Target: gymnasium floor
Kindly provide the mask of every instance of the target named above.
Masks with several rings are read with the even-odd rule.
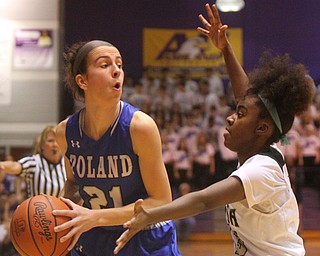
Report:
[[[196,255],[203,256],[224,256],[233,255],[232,244],[231,240],[229,241],[191,241],[179,243],[179,247],[181,252],[183,256],[192,256]],[[319,231],[317,237],[305,240],[306,256],[320,256],[320,233]]]

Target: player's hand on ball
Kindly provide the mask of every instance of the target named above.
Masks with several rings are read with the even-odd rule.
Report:
[[[67,229],[71,229],[65,236],[61,237],[60,242],[64,242],[71,238],[72,240],[68,248],[69,251],[74,247],[81,234],[89,230],[95,226],[94,224],[96,220],[92,216],[91,210],[78,205],[74,203],[70,200],[65,198],[60,199],[65,202],[70,208],[72,210],[55,210],[51,213],[56,216],[65,216],[71,218],[71,220],[60,225],[55,227],[54,230],[56,232],[60,232]]]
[[[62,201],[58,197],[42,194],[25,199],[18,207],[17,207],[12,216],[10,224],[10,239],[16,249],[19,253],[19,255],[25,256],[34,255],[41,255],[64,256],[68,253],[68,249],[72,239],[64,240],[64,244],[60,242],[60,238],[67,234],[71,230],[67,229],[55,235],[54,229],[55,225],[62,225],[70,220],[70,218],[63,216],[56,216],[52,214],[52,210],[69,210],[69,206]]]
[[[140,199],[135,202],[134,209],[134,217],[123,225],[124,228],[128,229],[117,239],[116,244],[117,245],[114,251],[114,254],[117,254],[126,244],[132,237],[145,227],[148,223],[148,212],[142,207],[143,201],[143,199]]]

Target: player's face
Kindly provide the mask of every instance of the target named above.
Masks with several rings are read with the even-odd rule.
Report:
[[[87,95],[94,98],[97,101],[99,97],[106,101],[114,99],[117,101],[121,98],[122,89],[124,78],[124,72],[122,66],[122,58],[117,48],[109,46],[101,46],[94,49],[89,53],[88,58],[86,79],[87,85]]]
[[[54,162],[55,159],[60,159],[61,155],[60,149],[58,144],[56,140],[55,134],[52,132],[48,132],[47,136],[44,141],[42,147],[41,146],[42,153],[46,159],[50,160],[50,161]]]
[[[227,124],[226,131],[224,134],[225,141],[224,143],[227,148],[238,153],[249,152],[252,148],[255,143],[257,138],[256,129],[258,124],[259,118],[260,108],[256,105],[256,101],[259,99],[255,96],[248,96],[238,102],[236,112],[227,118]]]

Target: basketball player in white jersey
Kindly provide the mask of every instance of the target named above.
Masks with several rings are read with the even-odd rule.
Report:
[[[312,101],[313,95],[313,88],[307,77],[307,72],[302,64],[292,64],[288,55],[273,57],[270,52],[265,52],[260,61],[260,66],[254,70],[247,76],[236,58],[226,35],[227,25],[222,25],[215,4],[211,8],[207,3],[206,10],[209,18],[209,22],[201,15],[199,16],[204,28],[198,28],[199,32],[209,37],[213,43],[223,54],[229,75],[237,105],[235,113],[227,117],[227,123],[224,135],[225,145],[231,150],[237,152],[238,162],[238,167],[229,177],[202,190],[185,195],[166,205],[147,210],[142,207],[143,200],[138,200],[135,205],[135,216],[123,226],[128,228],[117,241],[116,254],[121,250],[130,238],[146,225],[168,219],[177,219],[198,214],[225,205],[226,207],[226,218],[234,243],[234,255],[248,256],[257,255],[292,255],[300,256],[305,254],[303,240],[297,233],[299,222],[299,214],[296,199],[292,190],[283,156],[274,144],[279,140],[283,143],[287,142],[285,135],[292,127],[294,116],[308,109]]]

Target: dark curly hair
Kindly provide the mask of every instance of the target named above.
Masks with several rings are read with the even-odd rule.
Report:
[[[282,134],[280,134],[279,128],[274,129],[274,132],[270,139],[270,144],[279,141],[280,137],[291,129],[295,116],[307,111],[312,102],[314,94],[314,87],[312,82],[304,65],[302,64],[293,64],[289,54],[274,56],[270,50],[266,50],[262,55],[259,62],[259,66],[255,68],[252,72],[248,74],[250,84],[251,88],[247,90],[246,96],[252,94],[259,95],[268,100],[273,102],[278,112],[282,128]],[[261,100],[257,101],[261,109],[260,118],[268,118],[272,119],[267,109]]]

